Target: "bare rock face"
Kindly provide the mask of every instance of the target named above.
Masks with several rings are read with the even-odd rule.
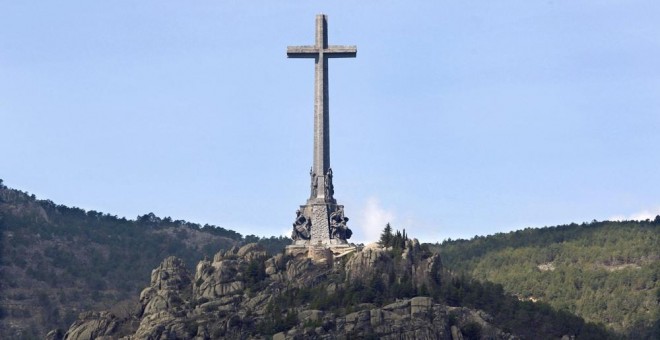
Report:
[[[82,313],[79,317],[69,329],[64,336],[64,339],[73,340],[78,340],[99,339],[103,337],[112,335],[119,327],[119,320],[117,320],[115,316],[107,312],[89,312],[85,313]]]
[[[422,251],[420,247],[419,242],[415,239],[407,240],[401,255],[401,259],[395,263],[392,259],[391,249],[387,249],[380,247],[370,247],[356,253],[350,258],[346,264],[346,269],[347,282],[358,280],[365,281],[374,277],[380,277],[387,286],[392,277],[401,284],[402,280],[410,280],[412,285],[419,290],[423,287],[427,288],[440,284],[440,274],[443,268],[441,259],[438,254],[430,254]]]
[[[391,259],[384,249],[374,248],[370,248],[363,251],[355,253],[348,261],[346,265],[346,275],[348,281],[355,280],[362,280],[374,276],[375,273],[386,273],[391,271],[393,267]]]
[[[144,316],[138,328],[133,336],[130,336],[130,339],[188,339],[193,337],[196,333],[197,329],[190,329],[182,319],[167,311],[161,311]]]
[[[190,296],[191,279],[183,261],[175,257],[168,257],[156,268],[152,271],[151,278],[151,285],[143,290],[140,295],[140,303],[143,308],[143,316],[161,311],[175,308],[181,306],[184,300]]]
[[[153,270],[151,276],[151,287],[152,287],[158,290],[181,290],[190,284],[190,276],[182,260],[172,256],[167,258],[161,263],[159,267]]]
[[[217,262],[210,263],[201,263],[197,266],[197,270],[195,275],[194,294],[194,298],[208,298],[210,299],[217,298],[242,291],[244,285],[242,276],[239,272],[239,261],[235,260],[225,259]]]
[[[266,249],[263,246],[256,243],[251,243],[242,247],[237,251],[236,255],[241,258],[248,262],[256,259],[266,257],[267,255]]]
[[[332,339],[363,338],[369,336],[376,336],[380,339],[420,339],[424,340],[439,339],[450,339],[455,340],[464,339],[460,327],[468,323],[476,323],[480,325],[485,339],[517,339],[516,337],[501,331],[483,320],[479,314],[465,308],[450,307],[436,303],[429,297],[415,297],[410,299],[402,300],[379,308],[365,309],[342,316],[337,316],[331,313],[314,310],[304,311],[298,314],[300,321],[298,325],[287,331],[275,334],[272,339],[290,340],[303,338],[320,339]],[[458,315],[457,324],[448,327],[449,313]],[[321,326],[312,329],[303,325],[317,324]]]
[[[302,276],[312,268],[314,267],[313,263],[311,259],[296,259],[287,263],[286,270],[286,280],[290,282],[295,280]]]
[[[278,273],[279,269],[284,267],[285,266],[284,257],[281,253],[269,259],[265,262],[266,269],[265,270],[266,275],[267,275],[274,279],[274,280],[281,279],[281,277],[276,276]]]
[[[437,253],[430,257],[418,260],[417,262],[410,264],[410,269],[415,286],[419,288],[423,286],[430,287],[440,284],[441,279],[440,275],[442,268],[442,262],[440,257]]]
[[[253,243],[239,248],[234,248],[224,253],[220,252],[214,256],[213,262],[207,261],[202,261],[197,265],[194,279],[193,292],[193,297],[197,299],[215,299],[230,295],[241,294],[245,287],[244,276],[240,268],[247,262],[255,261],[266,257],[266,250],[260,245]]]

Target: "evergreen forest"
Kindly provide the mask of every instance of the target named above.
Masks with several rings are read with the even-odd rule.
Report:
[[[505,291],[516,296],[519,300],[537,303],[546,303],[557,310],[569,312],[582,317],[587,321],[602,324],[622,337],[634,339],[660,339],[660,281],[660,215],[655,220],[612,222],[608,221],[566,225],[535,229],[531,228],[488,236],[476,236],[469,240],[447,240],[439,244],[429,245],[432,250],[440,253],[446,267],[458,275],[463,275],[484,282],[489,282],[501,285]]]

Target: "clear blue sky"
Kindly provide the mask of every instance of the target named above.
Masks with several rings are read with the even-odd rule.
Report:
[[[323,12],[329,16],[329,43],[358,45],[358,58],[330,60],[331,161],[335,176],[335,197],[345,205],[355,241],[373,241],[386,221],[425,241],[482,235],[522,228],[616,218],[646,218],[660,213],[660,1],[335,1],[4,1],[0,1],[0,176],[7,185],[59,203],[133,218],[144,213],[224,226],[245,234],[276,235],[289,232],[297,208],[309,195],[308,171],[312,161],[313,61],[285,58],[286,45],[313,44],[315,14]]]

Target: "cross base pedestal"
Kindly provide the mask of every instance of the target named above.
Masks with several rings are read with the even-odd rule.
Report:
[[[318,199],[309,199],[306,205],[302,205],[298,211],[292,234],[295,246],[326,246],[344,245],[348,244],[347,239],[351,237],[352,232],[346,225],[348,219],[344,215],[344,209],[343,205],[338,205],[334,199],[330,202],[324,202]]]

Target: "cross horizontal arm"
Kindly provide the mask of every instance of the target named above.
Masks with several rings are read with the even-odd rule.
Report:
[[[352,46],[334,45],[322,50],[323,54],[330,58],[347,58],[356,57],[357,50],[356,46]],[[292,58],[313,58],[317,56],[321,51],[318,47],[314,46],[287,46],[287,57]]]
[[[357,51],[357,46],[333,45],[335,46],[330,46],[322,52],[325,54],[331,54],[327,57],[336,58],[347,58],[356,57]]]
[[[313,58],[319,54],[319,49],[315,46],[287,46],[287,58]]]

